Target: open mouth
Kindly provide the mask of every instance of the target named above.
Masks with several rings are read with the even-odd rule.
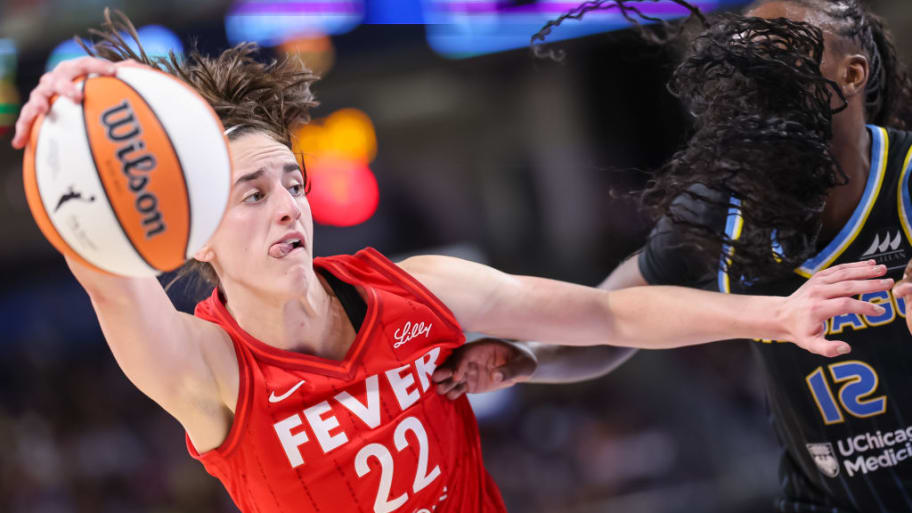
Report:
[[[304,248],[303,239],[295,237],[289,237],[291,238],[284,239],[274,244],[270,247],[268,252],[270,256],[277,258],[282,258],[295,251]]]

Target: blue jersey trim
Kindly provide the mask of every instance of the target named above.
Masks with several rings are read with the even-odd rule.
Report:
[[[909,222],[912,220],[912,200],[910,200],[909,184],[910,168],[912,165],[912,149],[911,147],[905,159],[899,182],[899,187],[897,196],[898,210],[902,228],[907,240],[912,244],[912,223]]]
[[[729,199],[729,205],[725,229],[725,234],[729,240],[739,240],[743,226],[743,218],[741,214],[741,201],[737,198],[733,196]],[[718,287],[720,292],[730,293],[730,279],[727,270],[731,262],[731,257],[734,253],[734,248],[726,243],[723,247],[723,255],[720,260],[718,275]]]

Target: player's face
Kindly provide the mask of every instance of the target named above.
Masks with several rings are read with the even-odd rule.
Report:
[[[240,137],[229,144],[233,165],[232,186],[225,215],[215,234],[197,258],[210,261],[224,284],[238,283],[250,289],[283,295],[294,292],[301,293],[300,279],[312,275],[312,244],[313,226],[310,208],[305,195],[305,180],[294,154],[284,145],[262,133],[254,132]]]
[[[840,71],[843,55],[837,50],[839,46],[836,42],[840,36],[833,33],[831,29],[832,22],[825,13],[786,1],[772,1],[760,5],[747,11],[745,15],[767,19],[786,18],[793,21],[807,23],[822,29],[824,37],[824,52],[821,64],[821,73],[828,79],[841,85],[844,74]],[[832,102],[834,109],[842,104],[840,98],[833,98]]]

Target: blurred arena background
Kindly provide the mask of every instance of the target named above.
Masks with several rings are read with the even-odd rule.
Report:
[[[595,284],[643,243],[650,227],[626,193],[644,184],[645,171],[664,161],[683,139],[683,114],[663,86],[673,64],[673,53],[646,46],[610,12],[556,30],[568,58],[561,64],[534,60],[527,48],[529,37],[547,20],[576,5],[577,1],[325,0],[155,0],[0,0],[0,441],[0,511],[14,513],[120,512],[187,513],[236,511],[220,484],[186,454],[180,426],[130,385],[108,353],[87,298],[30,218],[22,191],[21,154],[9,148],[9,131],[22,100],[48,66],[79,54],[68,39],[100,23],[105,5],[123,10],[134,20],[148,49],[189,49],[195,40],[203,52],[214,52],[242,40],[260,40],[267,56],[296,53],[325,75],[315,90],[321,103],[315,124],[298,134],[315,179],[316,254],[352,252],[368,244],[390,255],[445,252],[482,260],[504,270]],[[744,342],[693,349],[640,354],[616,372],[602,379],[572,386],[521,386],[500,394],[473,398],[481,425],[487,465],[513,512],[593,512],[664,513],[769,512],[776,492],[777,447],[765,419],[761,379]],[[907,0],[877,0],[874,8],[888,20],[904,59],[912,55],[912,4]],[[736,9],[743,0],[705,0],[696,3],[707,9]],[[199,296],[180,289],[174,298],[187,310]],[[680,11],[658,3],[654,12],[671,17]]]

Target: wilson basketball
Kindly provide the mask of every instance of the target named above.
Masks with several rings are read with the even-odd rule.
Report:
[[[213,110],[194,90],[168,74],[145,67],[119,67],[115,76],[80,78],[76,84],[85,92],[81,105],[66,98],[55,98],[48,113],[35,121],[25,153],[23,167],[25,189],[29,207],[42,233],[59,251],[97,269],[118,275],[149,276],[178,268],[208,240],[221,220],[228,199],[231,171],[229,153],[223,129]]]

